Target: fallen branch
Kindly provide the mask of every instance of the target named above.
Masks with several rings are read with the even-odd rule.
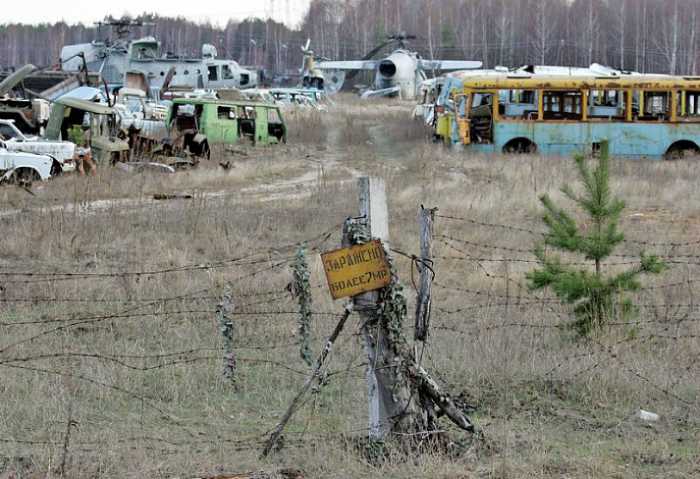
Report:
[[[442,391],[440,387],[425,370],[414,362],[409,365],[408,369],[412,379],[417,382],[419,389],[456,425],[465,431],[474,432],[474,427],[467,415],[456,406],[448,393]]]

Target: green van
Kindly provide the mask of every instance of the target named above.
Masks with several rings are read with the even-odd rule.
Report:
[[[177,98],[172,101],[166,122],[170,138],[177,144],[181,141],[181,147],[197,155],[208,155],[209,145],[220,144],[235,144],[246,140],[255,145],[268,145],[286,142],[286,127],[278,105],[249,101],[211,99],[203,98]]]

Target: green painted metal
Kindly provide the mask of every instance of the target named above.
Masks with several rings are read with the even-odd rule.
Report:
[[[246,123],[252,125],[250,120],[254,120],[254,128],[250,132],[255,145],[265,145],[274,144],[286,139],[286,126],[280,110],[278,106],[263,103],[246,101],[234,101],[211,99],[197,99],[183,98],[174,100],[168,115],[167,124],[172,128],[173,115],[179,105],[192,105],[196,108],[201,108],[201,113],[199,117],[198,132],[205,135],[210,145],[217,144],[235,144],[245,136]],[[268,120],[270,113],[274,111],[283,132],[283,137],[279,140],[270,131],[271,124]]]

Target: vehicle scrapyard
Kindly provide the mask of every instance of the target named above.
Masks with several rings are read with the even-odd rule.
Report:
[[[243,479],[375,478],[691,478],[699,475],[700,413],[700,324],[695,296],[700,254],[700,170],[700,79],[690,74],[655,74],[648,68],[615,68],[579,58],[570,62],[558,43],[550,55],[502,54],[507,67],[496,64],[492,48],[446,48],[464,41],[480,45],[488,10],[457,15],[474,2],[406,2],[385,11],[386,2],[312,2],[344,7],[308,21],[288,36],[274,20],[254,20],[207,36],[194,29],[169,30],[163,18],[108,20],[116,34],[89,40],[66,27],[64,44],[51,50],[62,62],[25,59],[0,80],[0,437],[0,479],[80,478]],[[378,34],[375,22],[385,15],[388,22],[433,21],[432,38],[425,31]],[[349,12],[338,30],[328,26],[340,12]]]

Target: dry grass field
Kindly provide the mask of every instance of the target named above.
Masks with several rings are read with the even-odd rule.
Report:
[[[645,289],[634,295],[640,313],[631,321],[618,321],[590,340],[579,340],[565,327],[571,315],[551,294],[527,291],[523,274],[536,266],[531,250],[542,229],[538,196],[547,192],[560,199],[559,187],[575,180],[572,159],[531,156],[475,156],[429,144],[421,126],[409,120],[410,104],[364,103],[346,97],[328,113],[289,113],[290,142],[282,147],[221,152],[197,169],[172,175],[130,173],[103,167],[94,178],[67,176],[25,189],[0,187],[0,478],[190,478],[237,472],[300,469],[308,478],[700,478],[700,308],[695,294],[700,276],[700,172],[695,159],[677,162],[613,161],[613,189],[628,203],[621,223],[628,239],[606,266],[611,270],[628,267],[643,250],[664,256],[671,268],[662,275],[644,280]],[[431,333],[422,363],[446,387],[475,408],[471,416],[483,435],[477,442],[443,422],[465,451],[453,457],[431,454],[370,464],[351,444],[367,431],[365,353],[354,315],[332,351],[326,384],[310,395],[287,429],[283,449],[264,460],[259,458],[264,436],[274,426],[310,371],[299,355],[298,306],[286,287],[293,278],[289,266],[299,243],[305,241],[312,271],[314,355],[318,354],[344,305],[330,300],[318,252],[338,247],[343,220],[358,211],[357,175],[383,176],[388,186],[392,248],[417,254],[419,205],[439,207],[435,231],[436,278]],[[233,386],[222,377],[223,353],[216,308],[227,283],[233,291],[236,380]],[[410,259],[395,257],[412,312],[415,299]],[[645,422],[635,416],[640,408],[660,414],[657,422]],[[180,199],[156,200],[153,195],[188,195]],[[411,338],[412,317],[403,325]],[[230,159],[230,170],[218,166]]]

